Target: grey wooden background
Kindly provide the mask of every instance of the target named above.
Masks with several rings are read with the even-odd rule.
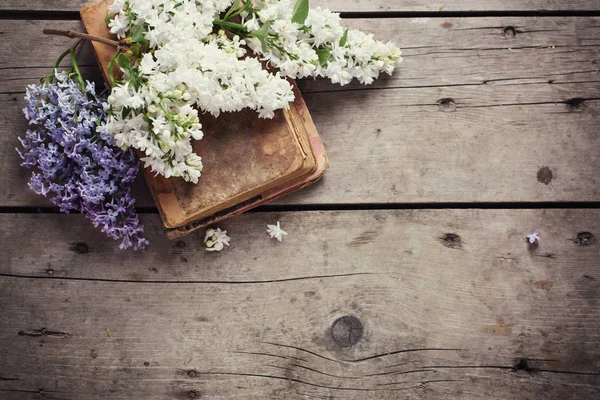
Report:
[[[397,72],[369,87],[353,84],[342,88],[319,81],[305,81],[300,84],[330,156],[331,168],[323,182],[254,212],[221,223],[232,237],[232,247],[217,255],[201,250],[201,232],[171,243],[161,233],[160,221],[143,180],[135,187],[151,246],[146,252],[122,252],[79,215],[62,215],[27,189],[28,172],[20,168],[15,148],[27,125],[22,113],[24,88],[49,72],[57,56],[70,44],[67,38],[41,36],[42,28],[82,29],[76,13],[84,0],[0,0],[0,329],[0,399],[190,399],[592,399],[600,397],[599,299],[600,275],[600,173],[600,5],[596,0],[558,1],[416,1],[316,0],[311,3],[345,13],[345,23],[398,43],[405,57]],[[100,82],[100,74],[88,45],[78,55],[86,77]],[[279,219],[289,234],[281,245],[269,240],[264,226]],[[533,229],[542,232],[541,245],[531,249],[524,239]]]

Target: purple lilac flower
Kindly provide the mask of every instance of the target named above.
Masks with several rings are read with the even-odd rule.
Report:
[[[56,82],[39,85],[30,85],[27,89],[25,115],[31,127],[20,141],[24,149],[18,151],[23,160],[22,166],[34,169],[29,185],[34,192],[47,197],[65,213],[78,212],[84,214],[109,237],[122,241],[120,245],[121,250],[131,247],[137,250],[145,247],[149,242],[142,236],[144,229],[134,208],[135,200],[131,196],[131,187],[139,168],[138,162],[132,150],[122,150],[115,145],[114,138],[106,131],[105,124],[106,115],[102,100],[96,93],[94,83],[87,82],[84,89],[68,75],[57,72],[54,77]]]

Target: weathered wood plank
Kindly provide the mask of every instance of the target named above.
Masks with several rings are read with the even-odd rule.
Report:
[[[280,204],[370,203],[475,202],[596,201],[599,195],[597,150],[600,140],[595,130],[598,124],[597,112],[600,102],[591,100],[583,112],[573,112],[551,93],[538,99],[546,104],[521,105],[492,98],[486,104],[471,96],[472,91],[461,88],[450,91],[424,90],[344,93],[338,92],[307,96],[307,101],[329,152],[331,168],[323,182],[314,187],[280,200]],[[19,158],[13,148],[18,145],[15,136],[2,135],[3,168],[1,178],[5,189],[2,204],[13,206],[34,206],[48,204],[30,192],[26,184],[30,172],[19,168]],[[460,107],[454,112],[445,112],[435,103],[440,99],[452,96]],[[149,206],[154,204],[141,181],[136,192],[140,205]],[[22,104],[0,97],[5,105],[0,114]],[[24,123],[13,124],[7,118],[8,132],[22,131]],[[487,95],[500,95],[507,90],[489,88]],[[513,96],[522,96],[518,88],[510,87]],[[357,139],[369,143],[365,146],[355,146]],[[417,99],[423,99],[420,106],[413,105]],[[579,86],[580,93],[590,89]],[[363,114],[366,110],[378,110],[371,113]],[[407,104],[398,98],[409,100]]]
[[[344,20],[346,25],[373,33],[382,40],[392,40],[402,48],[404,60],[392,77],[384,75],[370,88],[359,84],[340,87],[321,80],[308,80],[301,82],[303,92],[307,92],[373,88],[416,88],[427,86],[545,83],[551,82],[556,85],[569,82],[597,82],[599,68],[597,62],[600,44],[600,18],[455,18],[443,19],[420,18],[416,19],[356,19]],[[0,93],[24,92],[25,85],[36,82],[52,68],[56,59],[72,41],[62,37],[41,36],[42,29],[47,28],[82,30],[82,24],[72,21],[31,21],[9,20],[2,23],[3,40],[0,44],[0,67],[3,73],[0,83]],[[90,46],[82,46],[78,59],[80,65],[88,67],[89,77],[101,80]]]
[[[378,84],[387,90],[335,91],[340,89],[315,80],[303,82],[306,98],[330,156],[331,168],[322,184],[279,201],[286,204],[319,203],[379,203],[555,201],[598,201],[598,140],[598,93],[600,89],[596,62],[600,37],[600,18],[464,18],[440,21],[424,20],[351,20],[351,25],[372,31],[382,38],[397,40],[405,49],[405,61],[395,76]],[[19,91],[47,70],[68,41],[63,38],[43,38],[48,55],[39,51],[32,53],[10,51],[20,31],[25,35],[24,44],[33,46],[46,21],[8,21],[4,28],[8,40],[0,43],[0,49],[16,56],[2,58],[5,77],[0,83],[0,91],[10,92],[0,97],[0,141],[0,179],[5,190],[0,199],[1,206],[34,206],[47,204],[28,191],[26,184],[27,172],[19,169],[16,136],[27,128],[19,110],[23,105]],[[141,184],[138,197],[140,205],[152,205],[152,200]],[[78,22],[54,21],[54,27],[78,27]],[[93,58],[85,47],[81,59],[92,68]],[[516,37],[503,33],[507,26],[515,27]]]
[[[328,151],[331,167],[322,183],[280,200],[279,204],[368,203],[592,201],[597,201],[599,196],[598,173],[598,149],[600,138],[597,134],[599,101],[586,101],[584,110],[574,110],[564,103],[569,98],[559,97],[552,87],[528,85],[529,92],[524,94],[519,86],[484,87],[475,89],[467,87],[321,93],[305,96]],[[18,145],[15,134],[25,129],[23,121],[14,121],[13,117],[22,103],[0,95],[0,120],[4,120],[1,137],[2,171],[2,205],[17,206],[47,205],[25,186],[30,172],[19,168],[19,158],[13,148]],[[152,200],[141,183],[137,192],[140,205],[152,205]],[[569,92],[590,94],[595,87],[576,83]],[[457,108],[450,112],[436,103],[445,98],[453,98]]]
[[[388,12],[392,11],[403,12],[408,11],[412,12],[475,11],[541,11],[548,10],[555,11],[560,10],[564,11],[577,10],[596,10],[600,9],[596,0],[530,0],[526,1],[518,0],[446,0],[426,1],[404,0],[311,0],[311,5],[315,7],[319,6],[342,12]],[[0,5],[0,10],[47,11],[77,11],[90,0],[29,0],[25,2],[18,0],[1,0]]]
[[[41,389],[46,397],[66,399],[109,398],[121,399],[214,398],[280,399],[285,398],[489,398],[591,399],[600,396],[599,310],[600,248],[596,242],[576,240],[581,233],[599,234],[600,210],[435,210],[427,211],[378,211],[248,214],[223,223],[233,238],[231,247],[219,254],[208,254],[199,247],[201,235],[197,232],[182,242],[168,242],[161,234],[157,215],[143,216],[153,245],[143,253],[119,252],[113,242],[95,233],[81,217],[54,215],[1,215],[0,290],[0,391],[12,398],[34,398]],[[334,340],[330,329],[335,320],[348,314],[363,322],[362,338],[353,346],[346,348]],[[281,245],[269,240],[262,229],[278,218],[290,234]],[[539,248],[529,248],[523,236],[534,228],[543,234]]]

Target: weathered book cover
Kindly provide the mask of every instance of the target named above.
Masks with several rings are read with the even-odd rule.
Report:
[[[178,178],[167,179],[161,176],[155,176],[149,169],[145,169],[145,176],[163,220],[168,236],[178,237],[216,221],[242,212],[312,183],[320,178],[328,166],[325,152],[313,122],[299,91],[295,88],[297,99],[288,110],[278,112],[273,120],[261,119],[251,110],[233,114],[224,114],[217,119],[205,114],[201,119],[205,136],[203,140],[195,142],[194,149],[203,159],[204,169],[198,185],[185,182]],[[105,37],[111,36],[104,20],[111,0],[99,0],[82,8],[81,15],[85,27],[89,34]],[[116,49],[94,41],[93,47],[105,77],[108,77],[108,64]]]

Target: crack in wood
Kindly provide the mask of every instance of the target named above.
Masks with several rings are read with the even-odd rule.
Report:
[[[460,105],[456,107],[460,109],[477,108],[493,108],[502,107],[525,106],[548,105],[555,105],[562,104],[569,105],[569,100],[562,101],[553,101],[535,102],[513,103],[507,103],[484,105]],[[579,99],[585,101],[595,101],[600,100],[600,98],[593,98]]]
[[[452,348],[423,348],[407,349],[378,354],[362,358],[356,359],[344,359],[338,360],[330,358],[309,350],[294,346],[270,342],[260,342],[260,343],[272,345],[274,346],[292,349],[304,352],[323,359],[334,362],[339,363],[359,363],[375,359],[399,354],[416,352],[429,351],[462,351],[462,349]]]
[[[265,280],[233,281],[206,281],[184,280],[131,280],[119,279],[97,278],[64,277],[50,276],[30,276],[4,273],[0,273],[0,277],[20,279],[44,279],[59,280],[74,281],[95,282],[116,283],[139,284],[216,284],[233,285],[256,284],[266,284],[279,283],[317,279],[335,278],[346,277],[372,275],[375,273],[363,272],[357,273],[340,274],[326,275],[321,275]]]
[[[316,369],[301,365],[292,363],[291,366],[304,369],[310,371],[326,376],[343,379],[361,379],[364,377],[358,376],[342,376],[331,374],[324,372],[320,371]]]
[[[23,393],[40,394],[40,391],[38,390],[33,390],[15,389],[8,389],[0,388],[0,392],[8,392]],[[44,392],[42,391],[41,391],[42,393]]]
[[[257,352],[234,351],[232,353],[242,354],[259,355],[277,358],[284,359],[292,359],[294,360],[308,362],[308,360],[299,357],[289,356],[284,356],[271,354],[267,353]]]
[[[363,376],[370,377],[374,376],[401,375],[405,375],[424,372],[436,372],[435,370],[429,369],[416,369],[418,370],[400,371],[390,371],[372,374],[365,375]],[[388,368],[390,367],[386,367],[384,368]]]
[[[344,360],[347,362],[355,363],[362,362],[374,359],[400,354],[409,353],[427,351],[425,352],[434,351],[463,351],[463,349],[453,348],[417,348],[413,349],[409,349],[401,350],[385,353],[380,354],[358,359],[352,360]]]
[[[36,396],[41,396],[41,398],[53,400],[71,400],[66,398],[50,396],[48,392],[43,389],[34,390],[16,389],[4,389],[0,388],[0,392],[26,393],[36,395],[35,399],[40,398]]]
[[[556,259],[557,257],[556,255],[551,253],[546,253],[548,254],[539,254],[541,255],[534,254],[535,257],[547,258],[552,259]]]
[[[513,366],[478,365],[443,366],[432,365],[430,366],[425,366],[422,368],[439,369],[498,369],[516,372],[523,371],[527,372],[531,374],[536,373],[545,373],[566,374],[573,375],[596,376],[600,376],[600,373],[590,372],[556,370],[540,369],[531,367],[526,360],[520,360]]]
[[[42,328],[40,329],[28,330],[24,331],[24,330],[17,332],[18,336],[30,336],[32,337],[49,336],[63,337],[62,338],[69,336],[69,334],[65,332],[47,330],[46,328]]]
[[[417,385],[412,387],[413,388],[417,388],[430,383],[452,382],[460,382],[465,380],[442,379],[439,380],[431,380],[419,382]],[[376,386],[390,386],[394,385],[405,384],[409,382],[397,382],[395,383],[376,384],[378,385]]]
[[[292,366],[298,367],[318,374],[334,378],[343,379],[362,379],[362,377],[352,376],[342,376],[331,374],[325,373],[312,368],[300,365],[294,364],[289,364]],[[277,366],[279,365],[266,364],[267,367],[270,367],[286,371],[293,372],[298,372],[296,369],[287,367]]]
[[[413,389],[429,383],[446,382],[451,380],[436,380],[419,382],[416,386],[401,388],[392,388],[388,389],[384,388],[358,388],[339,386],[331,386],[314,383],[290,377],[285,377],[274,375],[243,373],[217,372],[199,372],[200,375],[232,376],[247,377],[262,378],[289,381],[305,385],[314,387],[334,390],[367,392],[382,391],[399,391]]]

